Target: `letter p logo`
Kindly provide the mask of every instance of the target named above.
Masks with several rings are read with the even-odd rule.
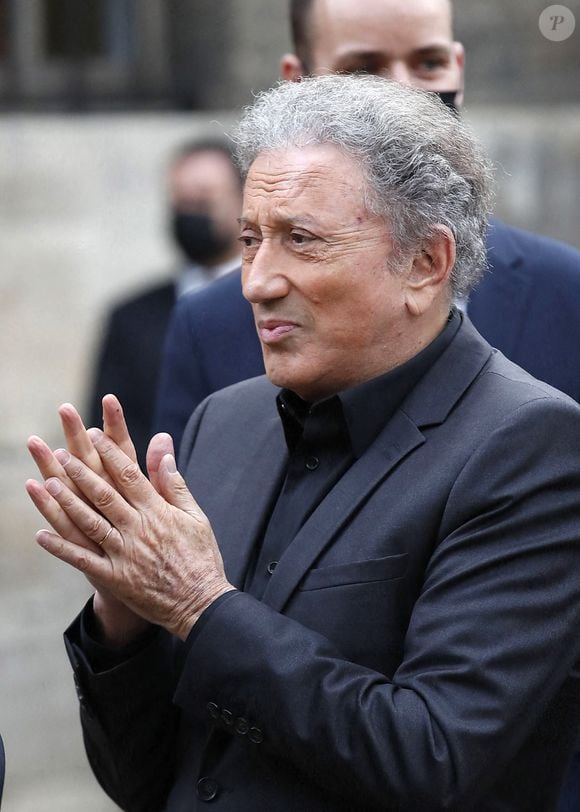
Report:
[[[561,5],[552,5],[545,9],[540,16],[539,21],[539,28],[543,36],[547,39],[554,42],[560,42],[568,39],[574,33],[575,27],[575,18],[573,13],[568,7]]]

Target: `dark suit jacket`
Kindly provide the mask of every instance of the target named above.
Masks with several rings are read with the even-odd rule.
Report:
[[[539,379],[548,382],[580,402],[580,252],[568,246],[493,221],[487,239],[490,269],[470,299],[468,310],[471,320],[488,342]],[[261,350],[254,326],[250,307],[242,296],[239,272],[219,280],[201,292],[184,297],[177,305],[168,332],[156,411],[155,430],[171,432],[177,448],[186,422],[196,406],[209,394],[231,384],[264,373]]]
[[[83,695],[82,716],[89,757],[102,784],[126,810],[197,810],[211,797],[223,812],[349,810],[543,812],[553,808],[577,728],[580,706],[580,598],[580,464],[578,458],[580,407],[567,397],[538,382],[491,349],[466,320],[448,348],[416,386],[365,453],[352,465],[305,523],[279,561],[261,602],[244,592],[229,593],[203,615],[184,645],[162,632],[129,661],[95,676],[79,647],[78,620],[68,633],[69,651]],[[189,485],[213,524],[230,581],[239,588],[279,487],[288,455],[274,401],[276,389],[263,377],[212,395],[195,413],[185,434],[180,463]]]
[[[175,283],[165,282],[148,289],[116,306],[110,313],[100,348],[87,411],[89,425],[102,426],[102,397],[108,393],[116,394],[123,405],[125,415],[141,464],[144,465],[147,446],[152,435],[155,398],[158,385],[164,341],[172,310],[175,303]]]

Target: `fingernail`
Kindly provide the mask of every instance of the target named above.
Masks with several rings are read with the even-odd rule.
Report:
[[[170,453],[164,457],[166,469],[169,473],[176,473],[177,471],[175,459]]]
[[[102,438],[103,432],[99,429],[95,427],[91,427],[87,432],[88,435],[91,441],[95,444]]]
[[[55,479],[50,479],[46,481],[45,486],[46,489],[51,495],[56,496],[62,489],[62,484],[58,479],[54,478]]]
[[[43,529],[36,533],[36,540],[39,545],[43,547],[47,547],[49,540],[49,531]]]
[[[71,457],[70,453],[64,449],[58,449],[54,451],[54,455],[59,462],[63,465],[67,465],[70,461]]]

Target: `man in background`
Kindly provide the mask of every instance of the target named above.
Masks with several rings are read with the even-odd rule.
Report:
[[[336,0],[291,0],[290,7],[294,52],[281,58],[281,77],[298,81],[303,75],[336,72],[365,72],[392,78],[400,82],[439,93],[447,103],[461,105],[463,98],[464,48],[453,39],[452,14],[450,0]],[[468,300],[461,303],[480,332],[494,346],[538,378],[549,383],[580,401],[580,365],[577,357],[580,338],[580,252],[562,244],[508,226],[493,219],[487,239],[487,256],[490,270]],[[197,404],[212,392],[265,371],[249,305],[242,297],[239,273],[218,281],[197,296],[187,297],[178,304],[169,330],[158,398],[155,430],[169,432],[178,446],[186,423]]]
[[[220,276],[231,271],[239,265],[238,231],[237,220],[241,203],[241,180],[227,145],[217,140],[191,141],[181,147],[173,157],[168,168],[167,185],[171,233],[185,262],[173,279],[157,284],[115,306],[110,315],[101,346],[89,404],[89,425],[100,425],[102,421],[102,396],[113,391],[123,400],[127,422],[131,430],[140,462],[144,464],[146,448],[152,432],[152,418],[164,340],[171,313],[177,298],[187,292],[197,291]]]

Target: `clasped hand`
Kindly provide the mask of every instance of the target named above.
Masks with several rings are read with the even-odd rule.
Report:
[[[151,481],[140,471],[123,418],[120,405],[113,395],[103,400],[105,432],[95,429],[85,430],[78,413],[70,406],[63,406],[60,411],[69,450],[61,449],[52,452],[40,438],[31,437],[28,446],[44,478],[43,483],[28,479],[26,488],[34,504],[54,530],[39,530],[36,541],[49,552],[84,573],[96,588],[95,611],[108,640],[119,644],[127,641],[123,631],[115,628],[115,618],[137,633],[144,627],[136,623],[125,624],[128,618],[118,611],[120,604],[129,611],[129,615],[161,626],[182,639],[186,638],[199,616],[217,597],[233,588],[225,577],[222,560],[211,526],[176,469],[171,441],[168,435],[156,435],[151,442],[146,461]]]

